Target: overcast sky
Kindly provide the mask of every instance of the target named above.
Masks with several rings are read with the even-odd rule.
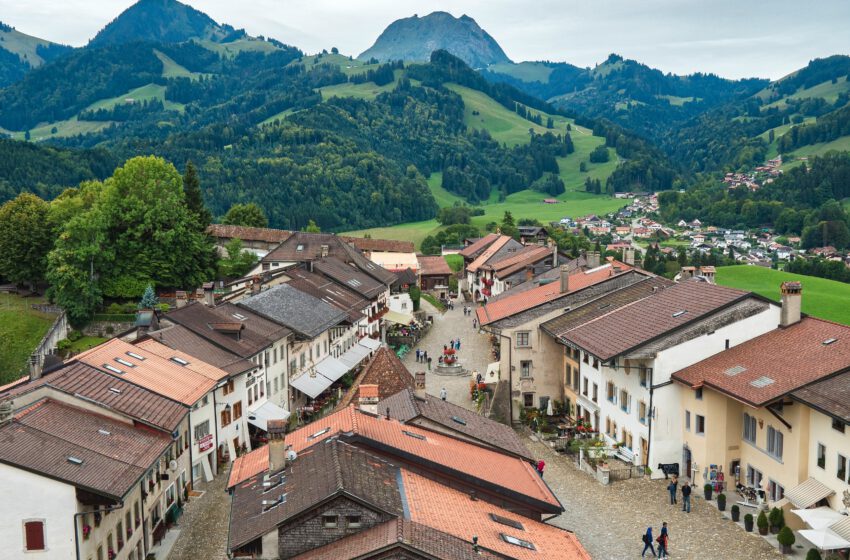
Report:
[[[806,64],[810,59],[838,53],[850,55],[850,0],[538,0],[467,0],[441,1],[397,0],[188,0],[189,4],[213,17],[217,21],[245,28],[249,34],[270,36],[310,52],[337,46],[343,53],[356,55],[369,47],[384,28],[395,19],[444,9],[459,17],[464,13],[472,17],[501,44],[510,59],[566,61],[581,66],[592,66],[614,52],[668,72],[687,73],[696,71],[711,72],[730,78],[756,76],[776,79]],[[104,25],[132,4],[134,0],[0,0],[0,19],[25,33],[76,46],[82,46]]]

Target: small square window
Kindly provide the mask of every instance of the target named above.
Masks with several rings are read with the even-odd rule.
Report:
[[[846,432],[845,431],[845,424],[841,421],[836,419],[832,419],[832,428],[842,433]]]
[[[338,528],[338,516],[334,515],[323,515],[322,518],[323,528]]]
[[[362,525],[361,516],[357,515],[346,515],[347,528],[360,528]]]
[[[523,396],[523,406],[526,408],[532,408],[534,405],[534,394],[532,393],[524,393]]]
[[[702,415],[696,415],[696,421],[695,432],[698,434],[705,434],[705,417]]]
[[[703,398],[703,388],[697,388],[695,391],[695,398],[698,400],[702,400]]]

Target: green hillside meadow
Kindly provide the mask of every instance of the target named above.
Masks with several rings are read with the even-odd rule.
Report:
[[[814,277],[788,273],[757,266],[740,265],[728,267],[718,267],[716,277],[718,284],[751,291],[776,301],[780,301],[780,284],[785,281],[801,281],[803,286],[802,312],[820,318],[850,325],[850,284]]]

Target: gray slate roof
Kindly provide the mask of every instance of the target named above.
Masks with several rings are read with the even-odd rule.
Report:
[[[243,300],[237,305],[251,310],[269,319],[287,327],[308,338],[313,338],[328,329],[345,321],[348,317],[347,313],[325,302],[286,284],[281,284]]]

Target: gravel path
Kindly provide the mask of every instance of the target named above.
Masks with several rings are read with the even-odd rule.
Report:
[[[184,514],[179,521],[181,532],[167,560],[227,560],[226,553],[231,499],[226,490],[229,469],[224,469],[213,481],[198,488],[204,491],[204,495],[199,498],[192,498],[184,510]]]
[[[603,486],[575,467],[571,460],[554,452],[546,445],[528,440],[526,444],[536,457],[542,457],[546,462],[545,479],[567,510],[560,516],[552,520],[552,524],[574,531],[593,558],[610,560],[639,558],[643,547],[640,536],[652,525],[654,537],[658,535],[663,521],[668,523],[671,557],[677,559],[712,560],[766,560],[783,557],[780,553],[756,534],[748,534],[728,519],[724,519],[716,508],[705,503],[698,488],[692,495],[692,512],[688,514],[681,511],[681,505],[670,505],[665,480],[652,481],[647,478],[622,481]]]

